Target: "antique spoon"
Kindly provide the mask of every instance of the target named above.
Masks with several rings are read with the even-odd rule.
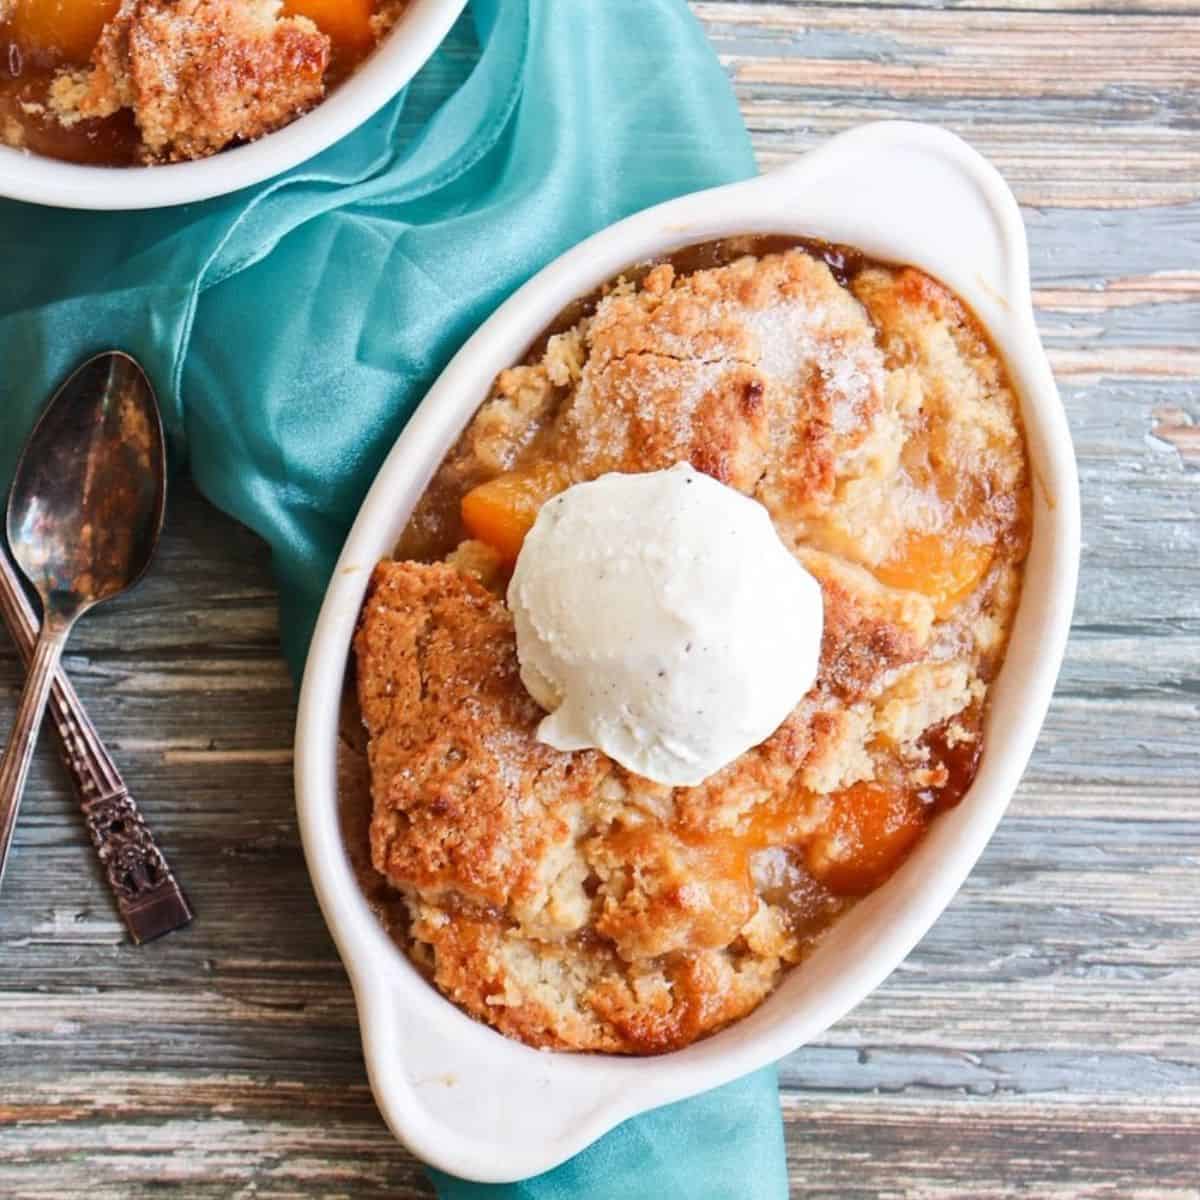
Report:
[[[86,827],[122,919],[134,943],[139,945],[186,926],[194,916],[189,902],[112,757],[90,719],[72,685],[60,668],[51,692],[48,712],[59,736],[62,761],[74,781]],[[32,658],[40,625],[36,613],[5,550],[0,546],[0,617],[11,633],[26,669]]]
[[[166,461],[162,425],[153,391],[140,366],[127,355],[113,351],[96,356],[79,367],[57,391],[32,432],[17,466],[7,509],[7,534],[12,555],[42,600],[42,624],[10,739],[0,763],[0,884],[3,876],[22,794],[38,732],[64,645],[75,621],[90,608],[123,592],[143,574],[157,545],[165,508]]]

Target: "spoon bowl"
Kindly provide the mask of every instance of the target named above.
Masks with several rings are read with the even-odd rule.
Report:
[[[165,440],[155,394],[141,367],[127,354],[111,351],[93,357],[80,366],[57,391],[29,437],[18,463],[7,510],[6,530],[13,557],[42,600],[42,626],[14,728],[0,765],[0,882],[3,873],[36,737],[59,658],[74,621],[90,608],[125,591],[143,575],[156,549],[165,510],[166,474]]]

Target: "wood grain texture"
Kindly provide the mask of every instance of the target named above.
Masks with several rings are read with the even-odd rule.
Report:
[[[1197,1197],[1200,1154],[1200,276],[1200,7],[1191,0],[979,0],[967,4],[746,3],[694,4],[732,76],[764,168],[785,162],[839,129],[885,115],[942,121],[995,159],[1025,207],[1039,317],[1075,435],[1083,488],[1086,548],[1073,639],[1047,728],[1012,809],[960,896],[902,968],[851,1016],[780,1066],[794,1196],[811,1197]],[[366,1088],[349,988],[314,903],[299,849],[290,784],[293,690],[278,656],[274,590],[261,544],[208,509],[186,484],[176,490],[162,560],[141,591],[81,624],[66,664],[200,913],[194,928],[141,950],[129,947],[91,862],[72,797],[47,745],[39,756],[0,910],[0,1196],[9,1197],[269,1196],[428,1197],[421,1170],[387,1135]],[[0,728],[10,720],[19,679],[15,656],[0,644]]]

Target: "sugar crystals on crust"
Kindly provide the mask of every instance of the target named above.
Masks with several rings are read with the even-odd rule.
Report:
[[[206,157],[234,142],[252,140],[283,126],[324,98],[324,77],[330,54],[330,39],[305,17],[281,17],[281,0],[124,0],[116,16],[105,27],[88,69],[61,74],[51,88],[50,105],[66,125],[85,118],[106,117],[125,107],[133,110],[149,161],[173,161]]]

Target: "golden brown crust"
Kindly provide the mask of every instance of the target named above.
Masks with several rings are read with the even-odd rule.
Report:
[[[585,478],[609,470],[651,470],[683,460],[748,494],[778,495],[780,507],[791,507],[832,489],[834,457],[861,443],[879,402],[882,362],[866,312],[834,279],[826,265],[802,252],[747,259],[677,279],[670,265],[652,270],[636,293],[615,295],[603,302],[587,327],[588,354],[580,383],[562,417],[563,453]]]
[[[761,958],[713,950],[662,963],[630,965],[622,963],[602,941],[561,944],[531,942],[489,920],[466,913],[447,914],[442,910],[421,906],[412,932],[417,944],[432,952],[432,980],[441,990],[473,1016],[530,1045],[546,1049],[655,1054],[677,1048],[752,1011],[777,980],[778,966]]]
[[[765,383],[758,371],[737,362],[709,365],[638,352],[588,370],[564,420],[563,435],[573,472],[580,478],[592,478],[610,471],[631,472],[662,469],[683,461],[740,490],[751,492],[765,465],[768,436],[764,402]]]
[[[849,703],[876,693],[881,682],[898,669],[917,660],[929,643],[933,619],[932,605],[920,594],[890,589],[878,583],[866,571],[819,550],[803,549],[798,553],[805,567],[821,583],[824,608],[823,640],[817,685]]]
[[[915,269],[887,270],[876,268],[860,273],[852,288],[876,324],[891,376],[904,391],[907,405],[916,404],[916,414],[904,413],[905,437],[899,470],[907,472],[911,483],[942,501],[939,512],[924,508],[920,514],[930,520],[920,527],[938,532],[957,524],[969,527],[972,540],[1010,545],[1020,557],[1028,531],[1029,493],[1023,435],[1013,394],[999,360],[980,327],[961,302],[943,286]]]
[[[322,100],[331,40],[304,17],[279,17],[281,0],[125,0],[116,17],[105,26],[89,71],[69,73],[56,81],[50,97],[63,122],[111,115],[121,108],[133,109],[149,161],[174,161],[206,157],[235,142],[251,141],[284,125]]]
[[[540,892],[538,868],[553,848],[571,842],[574,810],[596,781],[599,755],[563,755],[542,744],[533,736],[542,712],[520,683],[511,617],[501,603],[473,579],[448,566],[384,562],[375,569],[356,641],[359,704],[371,738],[369,754],[376,798],[370,836],[375,868],[387,877],[430,894],[453,892],[460,898],[500,908]]]
[[[454,507],[470,485],[548,458],[575,480],[665,467],[683,459],[764,502],[784,540],[821,584],[826,619],[817,683],[775,734],[695,788],[671,789],[634,775],[596,753],[561,754],[535,741],[539,711],[519,684],[511,619],[499,597],[504,581],[480,543],[462,542],[444,566],[389,562],[378,567],[357,638],[360,696],[371,739],[375,863],[414,913],[407,948],[443,991],[473,1015],[535,1046],[635,1053],[662,1052],[711,1033],[755,1007],[831,918],[890,871],[936,810],[962,794],[977,758],[986,686],[1001,657],[1017,599],[1028,528],[1028,482],[1017,405],[994,353],[963,306],[940,285],[909,269],[868,268],[846,289],[819,259],[799,249],[680,276],[667,264],[607,293],[590,317],[550,339],[540,359],[506,371],[433,482],[406,535],[408,552],[443,557],[461,536]]]

